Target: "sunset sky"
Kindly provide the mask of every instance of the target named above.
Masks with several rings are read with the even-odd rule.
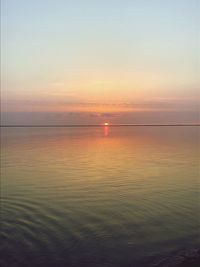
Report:
[[[57,0],[2,0],[1,47],[2,60],[1,67],[1,94],[2,124],[100,124],[106,121],[112,123],[198,123],[199,98],[198,87],[199,83],[198,72],[199,50],[197,36],[200,23],[198,18],[200,9],[200,0]]]

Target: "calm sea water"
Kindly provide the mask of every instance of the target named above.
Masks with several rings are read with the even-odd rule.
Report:
[[[199,127],[88,127],[84,128],[5,128],[1,129],[2,135],[1,172],[2,176],[1,185],[1,266],[80,267],[120,267],[160,266],[163,260],[182,250],[196,248],[200,245],[199,232],[199,171],[198,167],[200,151],[198,142],[199,136]]]

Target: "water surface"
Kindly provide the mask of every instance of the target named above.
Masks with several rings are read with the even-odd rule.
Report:
[[[112,127],[56,128],[2,128],[1,178],[1,266],[31,266],[104,267],[153,266],[182,250],[195,248],[200,245],[199,234],[199,144],[198,140],[199,132],[198,127]]]

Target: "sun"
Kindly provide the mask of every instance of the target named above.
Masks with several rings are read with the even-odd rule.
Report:
[[[106,122],[105,121],[104,126],[108,126],[109,124],[110,123]]]

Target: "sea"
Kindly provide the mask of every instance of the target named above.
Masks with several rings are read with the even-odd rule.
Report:
[[[199,167],[200,153],[200,126],[101,126],[99,127],[1,127],[1,208],[0,265],[5,267],[126,267],[175,266],[179,261],[181,253],[185,255],[190,251],[194,251],[200,247],[200,171]]]

